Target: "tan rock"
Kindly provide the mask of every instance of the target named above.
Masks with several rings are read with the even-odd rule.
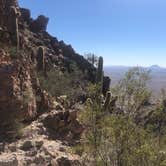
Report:
[[[5,154],[1,156],[0,157],[0,166],[18,166],[18,160],[16,156],[14,155],[9,155]]]
[[[51,162],[51,166],[59,166],[59,165],[56,159],[52,159]]]

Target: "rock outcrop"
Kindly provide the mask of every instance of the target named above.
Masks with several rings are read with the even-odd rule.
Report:
[[[3,166],[27,166],[31,165],[38,166],[43,165],[43,166],[47,165],[54,166],[79,166],[80,164],[79,160],[80,160],[79,156],[72,154],[69,152],[71,148],[69,145],[71,144],[66,137],[66,139],[64,139],[64,135],[60,135],[60,133],[58,138],[54,138],[50,137],[50,126],[44,125],[43,122],[48,120],[48,117],[52,116],[53,117],[61,117],[62,114],[66,114],[67,113],[65,112],[61,113],[55,111],[55,112],[50,113],[46,113],[42,115],[35,121],[26,127],[24,129],[24,133],[22,137],[22,139],[14,141],[10,143],[4,143],[3,148],[0,148],[0,165]],[[72,113],[67,112],[71,116],[71,120],[70,121],[71,125],[75,125],[75,120],[76,122],[75,116],[71,115],[74,114]],[[53,134],[58,134],[58,132],[61,132],[54,129],[51,130],[55,133]],[[64,124],[64,127],[68,128],[67,124]],[[57,123],[58,126],[61,126],[61,121],[59,124]],[[72,128],[68,129],[72,131]],[[75,129],[77,130],[77,126],[75,126],[76,128]],[[78,126],[79,131],[80,127]]]
[[[31,31],[36,32],[36,33],[42,31],[46,31],[47,27],[47,26],[49,19],[43,15],[39,15],[41,16],[37,16],[39,17],[31,23],[30,27]]]
[[[58,112],[54,111],[50,112],[48,116],[43,119],[43,123],[46,127],[46,128],[50,129],[50,136],[56,138],[60,137],[64,139],[64,140],[68,140],[71,144],[74,143],[74,140],[78,139],[82,133],[83,132],[83,128],[80,124],[77,119],[77,111],[73,110],[74,111],[70,111]]]
[[[59,70],[63,72],[65,71],[72,72],[71,68],[71,64],[75,63],[82,72],[83,74],[87,73],[85,79],[90,82],[94,83],[96,78],[96,68],[91,64],[82,56],[75,52],[71,45],[66,45],[63,41],[59,41],[46,32],[47,25],[49,19],[41,14],[35,21],[31,17],[29,9],[19,8],[16,0],[7,0],[9,1],[0,0],[0,25],[1,27],[0,34],[3,38],[0,38],[0,47],[2,46],[0,54],[0,100],[0,122],[4,121],[5,123],[7,118],[10,119],[9,116],[14,117],[22,121],[26,121],[34,118],[49,109],[50,102],[48,94],[42,90],[39,82],[37,76],[37,72],[42,71],[47,78],[47,70],[54,68]],[[109,78],[104,78],[105,86],[104,92],[106,91],[109,85]],[[12,12],[16,13],[13,17]],[[80,80],[82,83],[86,80]]]
[[[36,73],[38,71],[43,71],[47,77],[47,70],[54,68],[62,71],[67,71],[72,72],[70,67],[73,61],[82,72],[83,74],[87,73],[85,79],[91,82],[95,82],[96,76],[96,68],[80,55],[75,52],[71,45],[66,45],[63,41],[59,41],[46,32],[47,25],[49,19],[41,14],[35,21],[31,17],[29,9],[19,8],[16,0],[7,0],[9,1],[0,0],[0,24],[1,28],[0,33],[1,36],[0,41],[0,47],[2,44],[2,49],[0,59],[0,70],[2,77],[1,78],[1,84],[0,88],[2,88],[0,95],[0,113],[7,114],[4,116],[8,116],[10,112],[14,113],[18,117],[24,117],[23,120],[30,119],[36,117],[41,110],[47,110],[49,103],[48,95],[42,91]],[[109,78],[105,78],[105,87],[104,92],[108,88],[109,82]],[[23,104],[25,97],[26,99],[28,104]],[[41,102],[37,101],[37,98],[40,98]],[[5,111],[7,107],[10,108],[6,111]],[[5,43],[8,47],[8,50],[5,45]],[[84,79],[79,82],[84,82]],[[13,17],[13,12],[15,13]],[[15,108],[15,110],[11,109]]]
[[[11,55],[3,50],[0,50],[0,104],[0,121],[1,125],[11,121],[14,119],[17,119],[22,121],[25,120],[29,120],[34,118],[38,114],[41,107],[45,107],[46,110],[49,106],[49,100],[48,102],[46,98],[46,94],[42,91],[38,80],[35,71],[27,60],[23,58],[21,59],[13,60],[11,59]],[[38,100],[38,96],[40,97],[40,101]]]
[[[16,0],[0,0],[0,155],[0,165],[5,166],[10,165],[14,166],[21,165],[25,166],[34,165],[71,166],[79,165],[79,157],[71,154],[67,152],[68,146],[78,141],[83,130],[83,128],[79,123],[77,119],[77,111],[71,108],[67,110],[64,106],[65,102],[62,98],[57,97],[56,101],[44,90],[42,88],[38,78],[38,74],[43,73],[45,78],[47,79],[47,72],[52,69],[62,72],[73,73],[71,66],[74,63],[84,76],[77,83],[83,90],[85,89],[84,85],[90,83],[94,83],[96,79],[96,68],[91,64],[82,56],[75,52],[71,45],[68,45],[49,34],[46,30],[49,19],[41,14],[36,20],[31,18],[31,12],[27,9],[21,8],[20,9]],[[20,123],[26,125],[23,136],[18,140],[18,137],[13,137],[14,128],[18,128]],[[12,135],[11,139],[13,142],[4,144],[4,139],[9,139],[8,135]],[[109,82],[109,78],[105,78],[105,92],[108,87]],[[85,99],[86,95],[79,97]]]
[[[0,119],[1,125],[3,120],[6,121],[6,119],[10,119],[9,116],[19,117],[22,113],[22,117],[35,117],[36,113],[36,105],[35,96],[32,87],[31,77],[29,71],[31,69],[21,67],[21,65],[17,65],[20,63],[18,61],[14,62],[10,61],[12,60],[5,61],[5,59],[2,59],[3,55],[1,53],[0,58],[0,63],[1,61],[0,68],[0,76],[1,74],[0,81],[0,92],[1,90],[0,97],[0,102],[1,100],[0,108],[0,112],[1,116]],[[23,101],[26,100],[28,101]]]
[[[20,9],[21,15],[19,19],[23,22],[25,22],[29,25],[31,23],[32,19],[31,18],[31,14],[29,9],[21,8]]]

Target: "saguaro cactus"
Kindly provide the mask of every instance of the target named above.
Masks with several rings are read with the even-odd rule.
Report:
[[[107,91],[106,98],[105,96],[105,101],[103,107],[103,111],[109,111],[110,113],[114,110],[115,106],[116,106],[117,96],[113,97],[110,91]]]
[[[45,71],[45,52],[44,48],[40,46],[38,49],[37,57],[38,69],[39,70]]]
[[[19,49],[19,39],[18,22],[18,18],[20,15],[20,14],[18,6],[17,0],[0,0],[0,27],[4,30],[8,31],[10,34],[12,42],[17,48],[17,52]]]
[[[106,96],[103,108],[105,112],[107,110],[108,110],[109,105],[111,100],[112,95],[110,91],[108,91],[106,95]]]
[[[111,80],[108,76],[104,76],[103,81],[103,95],[106,96],[107,90],[108,92],[110,88]]]
[[[99,94],[100,92],[102,95],[103,85],[103,74],[104,76],[103,67],[103,59],[104,58],[100,57],[99,56],[98,65],[96,76],[96,83],[100,86],[99,90]]]
[[[10,32],[12,36],[12,39],[17,48],[17,52],[19,49],[19,37],[18,22],[18,18],[20,14],[17,10],[16,7],[12,6],[10,8],[10,12],[9,17],[10,17],[8,21],[10,22],[8,22],[9,26],[8,24],[9,28],[8,26]]]
[[[98,83],[102,83],[103,81],[103,57],[99,57],[98,66],[97,72],[96,81]]]

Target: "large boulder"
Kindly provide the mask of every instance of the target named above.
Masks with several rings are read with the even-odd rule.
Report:
[[[31,14],[29,9],[24,8],[20,8],[21,16],[20,15],[20,20],[27,23],[28,24],[30,24],[31,18]]]
[[[51,112],[42,120],[46,128],[51,129],[52,133],[55,137],[57,136],[66,139],[67,141],[70,134],[70,141],[72,141],[72,138],[79,138],[83,131],[83,126],[78,122],[77,117],[77,111],[73,110],[69,111],[53,111]]]
[[[48,22],[49,20],[50,19],[46,17],[43,15],[39,15],[41,16],[37,16],[39,17],[31,23],[30,28],[32,32],[35,32],[46,31]]]

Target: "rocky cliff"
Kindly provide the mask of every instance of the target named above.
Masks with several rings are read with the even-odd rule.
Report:
[[[79,68],[82,72],[87,71],[88,75],[87,79],[93,83],[95,79],[94,73],[96,69],[82,56],[76,53],[70,45],[66,45],[63,41],[59,41],[54,37],[53,37],[46,32],[47,25],[49,19],[41,14],[36,20],[32,20],[30,12],[28,9],[19,8],[17,2],[12,0],[6,1],[0,0],[0,36],[1,34],[0,43],[0,75],[1,73],[0,82],[0,113],[1,115],[0,122],[6,119],[9,115],[13,116],[15,115],[23,120],[33,119],[40,111],[41,108],[48,109],[49,107],[49,101],[46,93],[42,90],[39,82],[37,76],[37,70],[46,72],[53,68],[63,71],[70,70],[70,63],[75,62]],[[37,101],[40,96],[41,101]]]
[[[80,76],[79,86],[84,86],[80,83],[85,81],[93,83],[95,82],[96,68],[82,56],[75,52],[71,45],[67,45],[64,41],[60,41],[55,37],[51,36],[46,30],[49,19],[41,14],[36,20],[31,18],[30,10],[22,8],[20,8],[16,0],[0,0],[0,126],[0,141],[4,141],[5,137],[13,132],[11,126],[17,122],[26,123],[26,125],[34,120],[35,125],[41,125],[41,127],[36,127],[35,132],[42,128],[46,128],[46,130],[55,130],[54,134],[55,136],[58,132],[61,139],[68,138],[68,140],[72,140],[73,136],[78,138],[83,129],[78,123],[76,114],[69,110],[66,110],[61,102],[55,101],[41,86],[38,77],[38,72],[42,72],[47,80],[47,73],[52,69],[53,69],[63,72],[67,71],[72,73],[71,64],[75,63],[77,67],[86,77],[82,78]],[[14,144],[18,146],[12,144],[8,144],[5,149],[2,143],[0,149],[2,156],[0,159],[0,165],[24,165],[28,165],[35,163],[41,165],[40,157],[36,158],[32,161],[29,161],[32,156],[37,153],[45,154],[43,164],[48,165],[52,162],[57,163],[51,165],[58,165],[58,161],[62,166],[65,161],[71,165],[62,152],[64,161],[58,160],[55,161],[51,160],[58,157],[55,153],[56,149],[52,153],[49,147],[43,147],[44,139],[47,143],[49,135],[48,132],[44,132],[45,137],[42,136],[42,131],[35,135],[31,129],[34,127],[33,125],[27,129],[27,132],[32,134],[31,136],[27,135],[19,141],[17,139]],[[38,148],[34,140],[27,143],[25,138],[32,139],[37,136],[43,140],[38,142],[41,147],[45,149],[46,153],[39,149]],[[109,86],[110,80],[106,77],[104,77],[104,86],[103,90],[106,91]],[[25,148],[29,148],[27,155],[24,153],[20,156],[19,150],[27,151],[20,148],[25,144]],[[10,153],[16,155],[7,163],[4,162],[9,157],[10,159]],[[25,162],[23,162],[26,155],[30,157]],[[38,117],[43,115],[42,120],[37,118]],[[65,133],[61,132],[65,129]],[[60,113],[56,110],[61,110]],[[35,145],[31,146],[34,142]],[[56,106],[54,107],[55,103],[56,102]],[[51,113],[53,109],[55,110]],[[52,147],[54,150],[54,145]],[[47,157],[51,159],[46,159]]]

